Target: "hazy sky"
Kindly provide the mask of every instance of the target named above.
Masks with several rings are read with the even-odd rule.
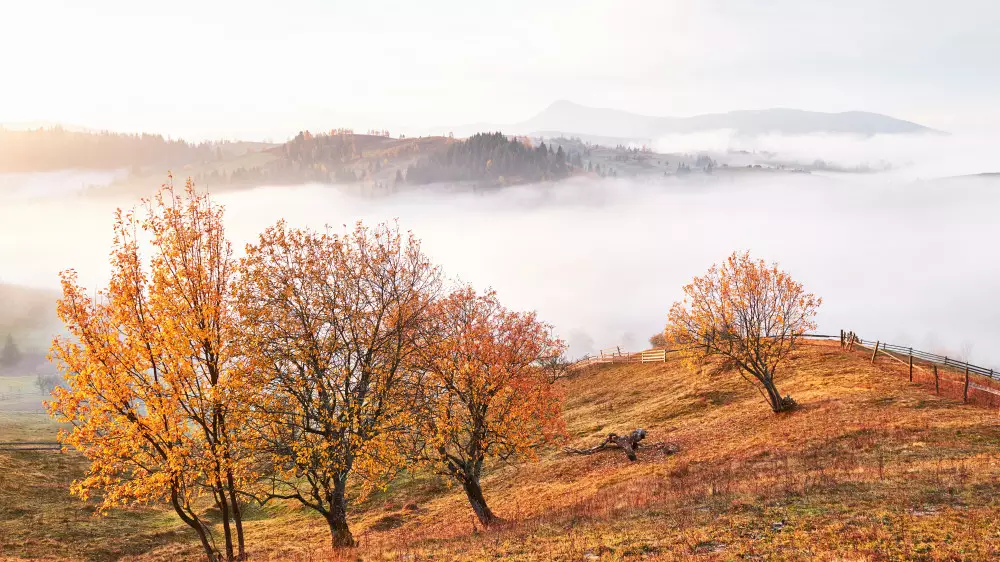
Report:
[[[1000,50],[1000,1],[846,0],[835,2],[798,0],[596,1],[511,0],[494,3],[461,1],[216,0],[155,2],[127,0],[0,0],[0,122],[51,121],[100,128],[155,131],[192,138],[211,136],[282,139],[300,129],[388,127],[395,130],[484,122],[509,123],[524,120],[558,98],[660,116],[783,106],[830,111],[858,109],[880,112],[947,130],[1000,128],[1000,73],[995,71]]]

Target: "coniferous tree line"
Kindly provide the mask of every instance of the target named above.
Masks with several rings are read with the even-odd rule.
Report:
[[[410,166],[407,171],[406,182],[416,184],[456,181],[483,181],[495,185],[561,179],[569,174],[572,166],[561,146],[553,150],[543,142],[534,147],[510,138],[501,132],[491,133],[479,133],[463,141],[453,143],[444,151],[427,157]]]

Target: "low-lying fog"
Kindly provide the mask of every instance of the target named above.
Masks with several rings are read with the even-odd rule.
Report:
[[[451,274],[482,288],[491,284],[510,308],[535,309],[569,342],[573,357],[618,344],[631,351],[645,348],[647,337],[662,329],[669,305],[681,296],[681,286],[733,251],[745,249],[788,270],[823,300],[818,331],[835,335],[840,328],[857,330],[863,337],[947,353],[1000,368],[1000,255],[995,246],[1000,237],[1000,181],[987,178],[921,183],[884,183],[796,174],[762,174],[754,179],[715,179],[694,173],[690,180],[654,183],[574,179],[554,184],[523,186],[485,193],[430,187],[377,198],[361,197],[332,186],[275,186],[217,196],[226,207],[227,228],[236,248],[253,239],[258,231],[283,216],[294,225],[315,226],[396,219],[423,240],[426,251]],[[106,281],[113,204],[73,198],[0,199],[0,281],[57,288],[57,271],[75,267],[90,287]]]

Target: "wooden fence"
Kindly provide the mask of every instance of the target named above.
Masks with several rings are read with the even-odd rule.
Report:
[[[602,349],[597,356],[589,357],[585,357],[571,365],[569,369],[576,369],[596,364],[619,363],[631,363],[666,362],[666,354],[672,352],[672,350],[658,349],[653,349],[640,352],[630,352],[622,351],[619,347]]]
[[[667,355],[692,348],[674,349],[656,348],[638,352],[632,352],[622,351],[620,346],[600,350],[598,356],[586,356],[571,365],[569,369],[576,369],[596,364],[617,363],[637,363],[666,362]],[[803,334],[798,337],[809,339],[836,339],[838,336],[814,334]],[[700,344],[697,348],[703,348]]]
[[[1000,371],[958,360],[954,358],[875,340],[865,340],[852,331],[841,331],[841,346],[850,351],[860,347],[872,351],[871,360],[873,364],[880,353],[907,367],[910,382],[914,382],[914,371],[922,372],[928,376],[932,376],[936,393],[940,394],[941,383],[955,382],[942,376],[941,370],[946,369],[961,376],[962,398],[965,403],[970,401],[970,390],[977,391],[992,395],[988,401],[992,406],[1000,397],[1000,375]],[[974,377],[982,377],[977,382]]]

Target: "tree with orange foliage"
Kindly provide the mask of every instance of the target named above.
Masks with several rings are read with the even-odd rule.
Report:
[[[485,527],[499,521],[485,501],[480,482],[485,462],[494,460],[510,462],[520,457],[533,457],[537,448],[563,435],[565,430],[561,415],[561,399],[538,362],[562,350],[563,344],[550,336],[550,327],[538,321],[534,313],[515,313],[503,308],[492,290],[478,296],[474,289],[466,287],[455,291],[435,305],[437,327],[425,350],[424,408],[419,457],[462,486],[477,517]]]
[[[143,200],[144,219],[134,213],[116,212],[109,287],[90,298],[72,270],[62,273],[63,296],[57,310],[72,337],[56,337],[51,356],[65,376],[68,388],[56,388],[47,407],[54,417],[73,426],[60,436],[64,444],[78,448],[91,462],[86,476],[73,484],[72,492],[84,499],[99,491],[104,512],[113,507],[167,500],[181,519],[195,530],[209,559],[244,560],[245,556],[239,490],[253,478],[244,430],[250,413],[246,368],[232,342],[239,327],[230,293],[235,264],[223,230],[222,211],[188,181],[184,191],[176,193],[171,183],[163,186],[152,200]],[[218,548],[213,528],[200,514],[199,501],[206,494],[220,512],[224,538],[224,549]],[[150,258],[144,261],[139,248],[148,243]]]
[[[413,235],[403,236],[396,227],[381,225],[371,229],[358,223],[353,232],[342,236],[291,229],[280,223],[264,232],[256,245],[248,246],[239,293],[240,309],[245,321],[244,345],[263,390],[257,406],[262,415],[258,428],[272,469],[270,498],[294,499],[325,516],[336,548],[355,544],[347,522],[346,486],[350,477],[359,480],[365,493],[388,482],[405,464],[406,436],[414,426],[416,375],[411,366],[429,319],[429,307],[439,288],[439,271],[429,262]]]
[[[783,363],[801,335],[815,328],[814,317],[822,300],[804,291],[803,286],[775,264],[768,266],[763,260],[753,261],[748,252],[734,253],[720,267],[713,265],[704,277],[695,277],[692,283],[684,287],[685,299],[672,305],[665,331],[666,338],[681,349],[689,360],[702,355],[717,355],[722,357],[764,396],[775,413],[793,408],[796,404],[789,396],[781,397],[774,380],[777,369]]]

